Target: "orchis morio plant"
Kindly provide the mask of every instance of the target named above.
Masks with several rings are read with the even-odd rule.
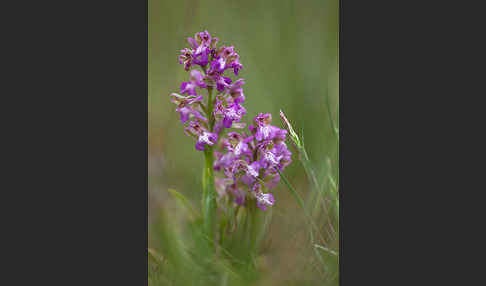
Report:
[[[279,174],[291,161],[291,154],[285,143],[287,131],[271,125],[272,117],[270,113],[261,113],[253,119],[253,123],[247,127],[241,120],[246,111],[243,105],[245,98],[243,91],[244,79],[233,80],[223,74],[228,70],[236,76],[243,67],[239,60],[240,57],[233,46],[225,46],[217,47],[218,40],[206,31],[195,34],[195,38],[188,38],[189,47],[181,50],[179,61],[189,73],[189,81],[181,83],[180,94],[174,93],[170,94],[172,102],[177,105],[176,111],[180,113],[180,120],[185,126],[184,130],[186,134],[195,138],[195,149],[204,152],[206,161],[203,180],[204,191],[203,196],[203,216],[206,229],[210,234],[213,229],[218,200],[227,197],[234,206],[247,206],[254,203],[262,211],[276,203],[273,194],[268,192],[281,180]]]

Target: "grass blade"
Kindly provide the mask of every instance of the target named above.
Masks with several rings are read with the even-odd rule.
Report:
[[[189,201],[185,196],[173,189],[168,189],[168,190],[175,199],[180,202],[183,207],[187,210],[192,218],[192,219],[196,219],[200,217],[200,215],[193,207]]]

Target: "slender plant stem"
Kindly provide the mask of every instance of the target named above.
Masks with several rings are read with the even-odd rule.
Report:
[[[249,266],[256,267],[256,259],[258,255],[259,249],[259,237],[261,225],[262,225],[261,220],[261,211],[257,210],[256,204],[254,200],[251,200],[248,205],[248,213],[250,217],[250,229],[249,233],[250,235],[249,239],[250,245],[249,249],[250,257],[250,262]]]
[[[204,150],[205,158],[204,177],[203,181],[205,185],[205,190],[203,193],[203,208],[204,226],[206,235],[211,239],[213,239],[213,231],[216,212],[216,198],[214,181],[213,162],[213,151],[212,147],[206,147],[205,152]]]
[[[213,165],[214,161],[213,150],[213,146],[206,145],[204,150],[205,160],[205,164],[203,174],[203,204],[202,209],[204,224],[204,230],[205,234],[209,237],[211,241],[214,241],[213,231],[215,222],[216,212],[216,195],[214,179],[214,174]],[[213,109],[212,88],[208,86],[208,95],[207,112],[206,114],[209,121],[210,132],[214,131],[213,130],[213,121],[214,123],[213,115],[211,111]]]
[[[207,113],[206,113],[208,118],[210,131],[213,132],[214,124],[214,116],[212,111],[213,109],[213,96],[212,98],[213,89],[212,87],[208,87],[208,100],[207,109]]]

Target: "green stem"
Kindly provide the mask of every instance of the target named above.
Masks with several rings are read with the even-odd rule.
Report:
[[[259,247],[259,241],[258,241],[261,224],[260,217],[260,211],[257,209],[255,200],[251,200],[248,204],[249,223],[250,227],[249,232],[249,256],[250,262],[249,266],[254,267],[255,265],[256,259],[258,255]]]
[[[212,93],[213,89],[212,87],[208,87],[208,95],[207,114],[208,119],[209,123],[210,131],[213,132],[214,122],[214,116],[212,112],[213,110],[213,102]]]
[[[213,161],[213,148],[206,145],[206,148],[204,152],[205,156],[205,164],[203,178],[204,189],[203,196],[203,213],[205,234],[207,235],[210,240],[214,240],[213,234],[214,224],[216,213],[216,195],[214,182]]]
[[[249,205],[249,211],[251,218],[250,240],[251,244],[250,251],[255,255],[257,251],[256,247],[257,243],[257,237],[258,227],[257,214],[256,209],[255,202],[251,201]]]
[[[204,229],[205,235],[211,240],[209,241],[214,241],[214,226],[216,214],[216,195],[214,179],[214,174],[213,165],[214,161],[213,150],[213,146],[206,145],[204,150],[205,160],[205,164],[203,174],[203,196],[202,209],[204,224]],[[208,89],[208,99],[207,110],[206,114],[208,118],[210,131],[211,133],[213,130],[214,120],[212,112],[213,106],[212,92],[212,88],[210,86]]]

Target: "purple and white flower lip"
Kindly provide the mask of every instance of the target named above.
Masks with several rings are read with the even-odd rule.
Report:
[[[264,211],[267,209],[267,206],[273,206],[273,205],[275,201],[273,195],[270,193],[266,193],[260,192],[255,195],[257,200],[257,207]]]
[[[203,151],[205,147],[205,145],[213,146],[216,142],[218,137],[217,134],[211,132],[203,131],[199,136],[196,144],[195,147],[198,150]]]
[[[215,179],[215,185],[220,196],[231,195],[236,205],[245,205],[251,203],[256,203],[257,207],[264,211],[275,204],[274,194],[267,192],[277,185],[280,179],[278,171],[282,171],[291,161],[291,154],[285,143],[287,131],[271,125],[272,117],[270,113],[260,113],[253,120],[254,124],[248,126],[249,135],[243,131],[246,124],[240,121],[246,113],[244,106],[245,96],[243,91],[244,79],[238,79],[234,81],[224,74],[228,70],[232,71],[236,77],[243,66],[240,62],[240,57],[233,46],[227,46],[217,47],[218,40],[206,31],[195,34],[193,38],[186,38],[190,47],[182,49],[179,58],[179,63],[184,65],[184,69],[190,72],[189,80],[180,84],[180,94],[171,93],[171,100],[175,105],[186,134],[196,139],[195,148],[201,152],[210,148],[215,151],[214,156],[213,168],[221,175]],[[199,65],[203,72],[197,70],[195,65]],[[227,129],[237,130],[225,133]]]
[[[197,120],[194,120],[189,122],[189,126],[185,127],[184,130],[187,135],[192,136],[197,138],[197,141],[195,145],[195,148],[200,151],[204,151],[206,145],[212,146],[217,142],[218,136],[216,133],[208,132],[206,128]]]
[[[233,121],[235,121],[239,122],[244,114],[246,114],[246,111],[244,107],[236,103],[229,105],[224,111],[223,125],[227,128],[231,128]]]

